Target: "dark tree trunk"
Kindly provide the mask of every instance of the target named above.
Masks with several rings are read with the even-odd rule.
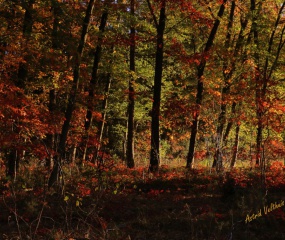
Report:
[[[105,84],[105,89],[104,98],[102,106],[102,119],[100,123],[98,128],[99,130],[98,146],[96,148],[95,157],[93,161],[94,161],[94,164],[99,158],[99,154],[103,137],[104,130],[107,113],[108,102],[108,98],[111,85],[111,73],[108,73],[105,78],[106,80]],[[113,46],[111,49],[112,49],[113,52]]]
[[[102,45],[103,37],[102,35],[105,30],[106,25],[108,16],[108,6],[106,5],[101,17],[101,20],[99,28],[99,32],[98,41],[94,56],[94,59],[92,71],[92,76],[89,85],[88,100],[86,117],[85,124],[85,129],[86,133],[85,136],[83,161],[87,160],[86,159],[86,155],[88,147],[89,134],[89,130],[92,123],[93,118],[92,113],[94,105],[94,98],[96,86],[98,86],[98,72],[99,64],[101,59]]]
[[[58,32],[59,24],[60,18],[59,20],[60,9],[59,5],[57,1],[53,0],[52,3],[53,14],[54,20],[53,18],[52,38],[52,49],[58,49],[59,47],[59,41]],[[50,151],[50,153],[47,159],[45,164],[47,168],[52,168],[53,160],[53,156],[52,152],[55,151],[55,134],[49,133],[46,137],[46,143],[47,147]],[[52,88],[49,92],[49,106],[48,106],[50,114],[53,115],[56,107],[56,90]]]
[[[155,21],[156,22],[157,34],[156,59],[155,66],[154,87],[153,98],[152,113],[151,111],[152,116],[151,127],[151,141],[150,164],[149,169],[152,173],[158,171],[159,164],[160,160],[159,152],[160,142],[160,126],[159,128],[160,120],[159,122],[160,115],[160,111],[161,89],[162,78],[163,66],[163,51],[164,43],[163,38],[164,34],[166,17],[165,13],[166,1],[164,0],[161,3],[159,22]]]
[[[235,165],[237,158],[238,149],[239,143],[239,138],[240,124],[237,124],[236,127],[235,135],[235,139],[233,149],[232,160],[231,158],[230,168],[232,169]]]
[[[234,59],[235,57],[235,56],[239,55],[239,52],[242,48],[244,40],[244,30],[246,29],[248,22],[248,20],[243,18],[243,16],[242,15],[240,19],[241,25],[241,30],[240,30],[237,42],[233,56]],[[227,142],[230,131],[233,125],[233,121],[232,120],[227,123],[227,124],[224,135],[223,136],[223,140],[222,140],[225,146],[227,145]],[[236,111],[237,102],[233,102],[231,108],[231,114],[234,115],[235,115]],[[242,54],[242,61],[244,62],[247,58],[248,57],[244,51]],[[235,58],[233,61],[233,66],[230,71],[229,74],[233,74],[230,72],[233,72],[235,68]],[[247,43],[249,43],[250,39],[250,35],[247,40]]]
[[[8,152],[6,156],[7,158],[7,171],[6,173],[9,178],[14,181],[16,180],[19,167],[19,160],[18,150],[14,149]]]
[[[266,100],[265,100],[267,92],[267,88],[268,82],[271,77],[272,73],[275,68],[279,58],[281,50],[284,44],[282,39],[277,49],[277,54],[275,54],[275,59],[270,69],[269,66],[269,55],[271,54],[275,36],[276,30],[280,22],[281,17],[283,13],[283,10],[285,6],[285,1],[281,6],[273,29],[268,43],[267,53],[263,69],[263,74],[262,76],[258,65],[260,60],[257,50],[254,54],[255,60],[257,65],[256,70],[255,76],[256,86],[256,102],[257,110],[256,108],[257,123],[257,127],[256,132],[257,130],[256,143],[256,166],[261,166],[262,170],[264,170],[265,163],[264,154],[263,134],[264,124],[264,117],[266,110],[263,104]],[[257,25],[257,12],[253,17],[253,24],[252,22],[253,30],[254,42],[257,47],[259,46],[258,32]],[[251,0],[251,10],[252,12],[256,11],[256,4],[255,0]],[[281,40],[283,37],[281,35]]]
[[[45,164],[47,168],[51,168],[52,166],[53,155],[52,152],[53,151],[55,150],[55,135],[51,133],[48,133],[46,137],[46,142],[47,148],[48,148],[50,152],[49,156],[46,160],[46,164]],[[50,114],[53,114],[54,111],[56,106],[56,91],[55,89],[51,89],[49,92],[49,110]]]
[[[231,121],[228,121],[223,137],[223,141],[225,146],[227,146],[227,143],[228,137],[234,122],[232,121],[234,120],[229,120]],[[231,114],[234,116],[236,112],[236,108],[237,104],[238,103],[234,102],[232,104],[231,110]]]
[[[60,40],[58,35],[59,27],[60,26],[59,23],[60,21],[59,16],[61,13],[61,9],[59,5],[58,1],[54,0],[52,0],[53,17],[54,17],[53,21],[52,36],[52,47],[53,49],[57,49],[59,48]]]
[[[23,7],[25,10],[25,12],[23,24],[23,36],[25,37],[26,41],[28,41],[32,33],[33,21],[33,5],[35,1],[36,0],[30,0],[30,1],[23,3]],[[24,89],[26,84],[28,73],[27,63],[28,61],[27,57],[23,57],[25,61],[20,63],[19,65],[17,82],[16,85],[21,88]]]
[[[25,8],[25,13],[23,27],[23,33],[25,37],[29,38],[31,36],[33,24],[33,5],[35,2],[35,0],[29,0],[28,2],[24,2],[23,5],[24,10]]]
[[[222,137],[224,129],[224,126],[226,122],[226,108],[227,110],[226,98],[230,91],[230,80],[232,76],[233,70],[233,66],[230,71],[229,68],[232,65],[230,61],[229,63],[228,56],[224,61],[223,71],[224,79],[224,85],[221,92],[221,102],[220,113],[218,119],[218,124],[216,134],[216,150],[214,156],[213,167],[217,167],[217,171],[221,170],[223,166],[222,155],[223,140]],[[232,28],[234,19],[235,3],[236,2],[232,1],[230,14],[229,16],[229,20],[227,28],[227,34],[225,44],[225,49],[229,55],[230,49],[230,45],[232,36],[231,35]]]
[[[191,133],[189,147],[187,158],[187,163],[186,167],[188,168],[192,168],[193,167],[193,163],[195,150],[196,138],[198,130],[198,126],[199,122],[201,106],[203,98],[204,85],[203,81],[203,77],[204,71],[206,64],[206,59],[203,57],[198,67],[197,72],[197,77],[198,81],[197,85],[196,102],[196,107],[195,111],[193,115],[193,119],[191,129]],[[220,23],[220,19],[223,15],[225,9],[225,5],[227,1],[228,0],[223,0],[223,2],[219,9],[218,16],[211,31],[207,42],[204,50],[203,55],[207,54],[211,48]]]
[[[86,14],[84,20],[82,30],[80,41],[75,56],[74,68],[73,73],[73,79],[71,91],[69,95],[67,107],[65,113],[65,119],[62,128],[59,142],[57,155],[55,156],[53,169],[49,179],[48,186],[50,187],[55,184],[59,182],[61,175],[61,168],[62,158],[64,157],[67,137],[74,108],[76,101],[77,94],[79,82],[80,69],[81,59],[86,40],[91,17],[92,15],[95,0],[90,0],[88,6],[86,10]]]
[[[222,153],[223,141],[222,137],[226,120],[226,113],[227,105],[225,102],[225,95],[229,93],[230,87],[228,84],[227,86],[222,89],[222,102],[220,110],[220,112],[218,120],[218,125],[216,133],[216,151],[214,155],[214,159],[212,167],[216,167],[217,168],[217,172],[221,170],[223,165],[222,158]]]
[[[254,56],[255,64],[256,64],[254,76],[255,87],[255,91],[256,97],[255,95],[256,107],[257,127],[256,132],[257,130],[256,141],[256,166],[259,166],[261,161],[262,145],[262,139],[263,125],[262,120],[263,114],[262,99],[261,92],[262,82],[262,78],[260,74],[259,63],[260,57],[259,59],[259,54],[257,50],[254,51]],[[251,34],[253,34],[253,40],[256,47],[258,48],[259,44],[258,34],[257,23],[257,15],[258,13],[256,7],[256,2],[255,0],[251,0],[251,9],[250,7],[253,16],[252,21],[252,25]]]
[[[131,76],[129,82],[129,92],[128,96],[129,100],[128,107],[128,122],[127,127],[128,125],[127,138],[127,154],[126,158],[127,162],[127,167],[129,168],[133,168],[134,166],[134,118],[135,98],[134,81],[135,63],[135,28],[133,23],[130,29],[130,66]],[[135,11],[135,0],[131,0],[131,17],[134,17]]]
[[[33,13],[32,15],[34,1],[36,0],[31,0],[26,3],[23,3],[22,7],[25,9],[25,13],[23,23],[23,35],[25,39],[25,41],[28,41],[32,33],[33,21]],[[7,174],[15,180],[16,180],[16,177],[20,162],[19,161],[19,150],[17,150],[17,146],[14,146],[14,149],[10,149],[10,151],[8,155],[8,169]],[[27,81],[28,75],[28,69],[27,65],[28,59],[25,55],[24,58],[25,62],[20,62],[17,75],[17,78],[15,82],[15,85],[20,88],[24,90],[25,90],[25,86]],[[16,127],[12,126],[14,132],[15,131],[18,135],[20,131],[17,126]]]
[[[231,35],[232,27],[234,19],[235,6],[235,2],[233,0],[231,7],[228,26],[228,31],[225,44],[225,49],[228,51],[226,52],[232,56],[233,59],[229,59],[228,55],[226,57],[224,60],[223,72],[224,80],[224,85],[221,92],[221,103],[220,112],[218,120],[218,125],[216,135],[216,151],[214,155],[214,159],[212,167],[216,167],[217,171],[221,170],[223,166],[222,157],[224,144],[224,140],[226,140],[230,130],[231,124],[227,124],[226,132],[223,137],[223,134],[226,122],[227,99],[227,95],[231,94],[230,93],[231,85],[231,79],[235,70],[236,62],[235,56],[238,55],[243,45],[244,39],[244,31],[247,25],[248,21],[241,18],[241,29],[239,33],[235,48],[231,55],[230,50],[231,44],[231,40],[232,36]],[[234,102],[232,107],[236,107]]]

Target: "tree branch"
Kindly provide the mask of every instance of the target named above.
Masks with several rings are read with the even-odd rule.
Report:
[[[157,29],[159,25],[156,17],[154,13],[153,9],[151,5],[150,0],[146,0],[150,11],[154,21],[154,22]]]

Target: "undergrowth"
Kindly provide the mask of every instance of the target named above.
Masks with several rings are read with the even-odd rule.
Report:
[[[47,189],[47,182],[48,172],[42,167],[35,168],[27,174],[21,173],[15,182],[2,177],[0,181],[0,239],[8,239],[115,239],[234,239],[284,239],[285,231],[282,227],[285,221],[284,206],[284,192],[285,188],[284,167],[281,163],[275,163],[266,171],[265,182],[261,186],[261,176],[258,170],[240,169],[225,173],[216,173],[204,168],[189,171],[184,168],[169,168],[163,165],[158,174],[149,174],[146,168],[128,169],[123,166],[111,166],[102,170],[92,166],[86,166],[81,169],[66,167],[64,178],[65,185],[63,191],[59,192],[55,189]],[[276,203],[280,205],[268,213],[256,217],[250,221],[245,220],[266,207]]]

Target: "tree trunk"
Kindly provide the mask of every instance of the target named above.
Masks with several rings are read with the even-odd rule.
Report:
[[[254,57],[255,65],[256,65],[254,74],[255,90],[256,111],[257,123],[257,127],[256,132],[257,130],[256,141],[256,166],[259,166],[261,161],[262,145],[262,139],[263,125],[262,121],[263,115],[263,111],[261,93],[262,79],[260,74],[259,63],[260,57],[259,59],[259,54],[257,50],[255,50],[254,53]],[[252,23],[252,27],[251,34],[253,34],[253,40],[256,47],[258,50],[259,42],[258,36],[257,21],[257,16],[258,12],[256,10],[256,4],[255,0],[251,0],[251,9],[250,7],[253,16]]]
[[[285,6],[285,1],[281,6],[273,29],[268,43],[267,53],[263,69],[263,77],[258,65],[260,60],[257,50],[254,54],[255,60],[257,64],[255,76],[256,88],[256,105],[257,127],[256,132],[257,130],[256,143],[256,166],[261,166],[261,168],[265,166],[264,151],[263,136],[264,122],[265,113],[267,110],[263,104],[266,100],[267,89],[268,81],[270,80],[272,73],[275,68],[278,61],[280,52],[284,44],[281,44],[282,40],[279,44],[275,58],[273,64],[269,70],[269,56],[271,53],[276,31],[280,22],[281,17],[283,13],[283,10]],[[253,15],[253,28],[254,42],[258,49],[259,44],[257,24],[257,15]],[[252,12],[256,10],[256,5],[255,0],[251,0],[251,8]],[[281,35],[281,40],[283,37]]]
[[[85,129],[86,133],[85,136],[83,161],[87,160],[86,159],[86,155],[88,148],[89,133],[90,127],[92,124],[93,117],[92,115],[94,103],[95,88],[98,86],[98,72],[99,64],[101,59],[102,45],[103,38],[102,34],[104,33],[107,21],[108,15],[108,6],[106,5],[101,17],[101,20],[99,28],[99,32],[98,41],[94,56],[94,59],[92,71],[92,76],[89,85],[88,100],[86,117],[85,124]]]
[[[235,3],[233,0],[230,13],[226,40],[225,44],[225,48],[227,52],[227,56],[224,60],[223,72],[224,80],[224,85],[221,92],[221,102],[220,113],[218,119],[218,125],[216,135],[216,151],[214,155],[214,159],[212,167],[216,167],[217,171],[221,170],[223,166],[222,158],[224,143],[224,139],[226,139],[230,129],[226,129],[226,134],[223,135],[226,119],[227,101],[227,97],[230,93],[231,85],[231,81],[233,74],[235,70],[236,62],[235,56],[238,55],[243,45],[244,39],[244,31],[247,25],[248,21],[241,18],[241,27],[236,44],[234,51],[232,53],[230,52],[231,46],[231,42],[232,34],[231,34],[233,22],[234,22]],[[226,127],[232,127],[229,123]],[[233,58],[228,58],[230,54]],[[234,102],[232,107],[236,107]]]
[[[53,21],[52,36],[52,49],[58,49],[59,47],[60,40],[58,36],[58,29],[60,25],[60,21],[59,16],[61,13],[61,9],[57,0],[52,0],[53,17],[54,17]]]
[[[204,56],[201,60],[200,64],[198,65],[197,74],[198,83],[197,84],[196,103],[196,107],[195,111],[193,115],[193,119],[191,129],[191,133],[188,153],[187,158],[187,163],[186,167],[188,168],[192,168],[193,167],[193,163],[195,150],[196,138],[197,134],[201,108],[203,97],[204,86],[203,79],[204,70],[206,65],[206,60]],[[218,16],[215,22],[210,34],[203,53],[203,56],[208,53],[212,46],[219,26],[220,24],[220,18],[223,16],[227,0],[223,0],[223,2],[219,9]]]
[[[59,19],[60,9],[59,5],[57,1],[53,0],[52,3],[53,14],[54,20],[53,18],[52,38],[52,49],[58,49],[59,47],[59,39],[58,35]],[[51,133],[48,133],[46,137],[46,143],[47,147],[51,152],[46,160],[45,164],[47,168],[51,169],[53,164],[53,155],[52,153],[55,149],[55,134]],[[56,91],[54,88],[49,91],[49,106],[48,106],[50,114],[53,115],[56,107]]]
[[[74,68],[73,73],[73,79],[71,91],[69,95],[67,107],[65,113],[65,119],[62,128],[59,142],[57,155],[55,156],[53,169],[49,179],[48,186],[50,187],[57,183],[60,183],[61,171],[62,158],[63,158],[65,152],[66,142],[67,138],[73,111],[76,101],[77,94],[79,82],[80,69],[81,59],[86,40],[91,17],[92,15],[95,0],[90,0],[87,7],[85,16],[82,28],[81,38],[75,56]]]
[[[18,150],[14,149],[13,149],[9,151],[6,156],[7,158],[7,162],[8,162],[7,166],[7,170],[6,174],[11,180],[16,181],[18,171],[19,167],[19,160]]]
[[[228,121],[223,137],[223,141],[225,146],[227,146],[228,137],[230,132],[233,125],[233,120],[229,120],[231,121]],[[234,102],[232,104],[231,110],[231,114],[234,115],[235,115],[236,111],[236,108],[237,104],[238,103]]]
[[[56,103],[56,91],[55,89],[51,89],[49,92],[49,110],[50,114],[54,114],[53,113],[55,109]],[[50,151],[54,151],[55,149],[55,134],[49,133],[46,137],[46,143],[47,147]],[[45,164],[47,168],[51,168],[52,167],[53,155],[51,152],[50,153],[47,159]]]
[[[128,108],[128,122],[127,127],[128,125],[127,138],[127,167],[129,168],[133,168],[134,166],[134,115],[135,99],[134,94],[135,96],[134,84],[135,62],[135,29],[134,24],[132,24],[130,30],[130,66],[131,76],[129,82],[129,91],[128,95],[129,99]],[[134,2],[136,0],[131,0],[131,4],[130,8],[131,12],[131,17],[134,17],[135,13],[135,9]]]
[[[235,139],[233,149],[232,160],[231,158],[230,168],[232,169],[235,165],[237,158],[238,149],[239,145],[239,138],[240,124],[237,124],[236,127],[235,135]]]
[[[33,5],[35,1],[36,0],[31,0],[26,3],[23,3],[23,6],[22,6],[25,10],[25,12],[23,24],[23,35],[27,41],[30,37],[32,32],[33,22],[33,15],[32,13],[33,9]],[[16,85],[21,88],[24,89],[27,81],[28,72],[27,65],[28,60],[26,56],[24,58],[24,62],[21,62],[19,65],[18,73],[17,84]]]
[[[23,35],[25,39],[25,41],[28,41],[32,33],[33,21],[33,13],[32,15],[34,1],[36,0],[31,0],[26,3],[23,3],[22,7],[25,9],[25,13],[23,23]],[[16,180],[17,172],[18,171],[20,162],[19,161],[19,150],[17,150],[17,146],[14,146],[14,149],[10,149],[10,151],[8,159],[8,169],[7,174],[15,180]],[[24,61],[20,62],[17,75],[17,78],[15,82],[15,85],[20,88],[24,90],[25,90],[25,88],[28,76],[28,66],[26,62],[28,62],[28,60],[27,56],[24,56]],[[16,127],[12,127],[14,131],[18,134],[20,134],[20,130]]]
[[[102,106],[102,119],[99,125],[99,132],[98,145],[96,148],[95,156],[94,160],[94,164],[98,159],[100,150],[103,137],[105,123],[106,119],[108,103],[108,98],[111,85],[111,73],[108,73],[106,77],[105,94]],[[112,51],[113,51],[113,46],[112,49],[111,47]]]
[[[229,60],[227,55],[227,57],[224,61],[223,71],[224,79],[224,85],[221,92],[221,102],[220,113],[218,119],[218,124],[216,134],[216,150],[214,156],[213,167],[216,167],[217,171],[221,170],[223,166],[222,155],[223,141],[222,137],[226,120],[226,108],[227,110],[226,98],[230,91],[230,80],[232,76],[233,71],[233,67],[231,67],[232,64]],[[227,29],[227,34],[225,44],[225,49],[227,54],[229,54],[230,50],[230,45],[232,36],[231,35],[232,28],[234,19],[235,6],[236,6],[234,1],[232,1],[228,24]]]
[[[152,110],[151,133],[151,145],[150,160],[150,164],[149,168],[150,172],[154,172],[158,171],[159,164],[160,160],[159,152],[160,142],[160,132],[159,128],[160,120],[159,122],[160,115],[160,111],[161,89],[162,78],[163,66],[163,51],[164,43],[163,39],[165,27],[166,16],[165,14],[166,0],[162,0],[161,4],[159,22],[155,21],[156,22],[157,36],[156,56],[155,69],[154,84],[153,101]]]

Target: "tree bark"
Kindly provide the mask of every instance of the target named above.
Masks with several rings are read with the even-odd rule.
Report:
[[[226,140],[230,130],[231,124],[227,124],[226,132],[223,137],[223,134],[226,122],[226,113],[228,105],[227,102],[227,97],[230,93],[231,85],[231,80],[235,70],[236,64],[236,56],[238,56],[241,49],[243,45],[244,39],[244,31],[246,28],[248,20],[241,17],[240,21],[241,23],[241,28],[237,39],[236,44],[234,51],[230,53],[230,50],[232,34],[231,34],[233,22],[234,22],[235,3],[233,0],[232,4],[229,19],[227,35],[225,44],[225,48],[228,54],[224,60],[223,71],[224,81],[224,85],[221,92],[221,100],[220,111],[218,119],[218,125],[216,133],[216,151],[214,155],[214,159],[212,167],[216,167],[217,171],[221,170],[223,166],[222,158],[224,143],[225,138]],[[232,112],[234,112],[234,108],[236,103],[233,103],[232,108]],[[233,58],[229,58],[229,53],[231,57]]]
[[[93,116],[92,115],[94,103],[94,98],[96,86],[98,86],[98,72],[99,64],[101,60],[102,44],[103,38],[102,34],[104,33],[107,21],[108,15],[108,5],[106,4],[102,14],[99,28],[99,32],[98,41],[95,52],[91,79],[89,84],[88,99],[86,116],[85,125],[85,130],[86,132],[85,137],[84,150],[83,161],[87,160],[86,159],[86,155],[88,147],[89,133],[90,128],[92,125]]]
[[[19,167],[19,159],[18,150],[14,149],[7,152],[6,156],[8,162],[7,166],[7,170],[6,174],[11,180],[16,181],[18,171]]]
[[[196,137],[197,136],[199,120],[200,116],[201,106],[203,98],[204,85],[203,80],[204,71],[206,64],[206,60],[205,55],[208,53],[212,46],[219,26],[220,24],[220,18],[223,16],[227,0],[223,0],[223,2],[219,9],[218,16],[211,31],[203,53],[203,58],[202,58],[200,63],[197,68],[197,77],[198,81],[197,85],[196,102],[196,107],[195,111],[193,115],[193,119],[191,129],[191,133],[188,153],[187,158],[187,163],[186,167],[188,168],[192,168],[193,166],[194,155],[195,151]]]
[[[48,184],[49,188],[55,184],[60,184],[60,177],[62,177],[62,168],[61,170],[62,159],[65,153],[66,143],[73,112],[76,101],[77,94],[79,82],[80,69],[81,59],[87,36],[88,32],[88,29],[94,6],[95,0],[90,0],[87,7],[85,16],[82,28],[82,32],[76,53],[74,57],[75,59],[73,73],[73,79],[71,91],[69,95],[67,107],[65,113],[65,119],[62,128],[59,142],[57,155],[55,156],[53,169],[50,176]]]
[[[213,166],[217,168],[217,172],[221,170],[223,166],[222,155],[222,148],[223,146],[222,137],[224,129],[224,126],[226,122],[226,111],[227,107],[226,100],[227,95],[229,94],[231,85],[230,80],[232,76],[233,72],[233,68],[232,64],[228,59],[228,55],[224,61],[223,71],[224,79],[224,85],[221,92],[221,100],[220,113],[218,119],[218,125],[216,133],[216,150],[214,155],[214,159]],[[234,19],[235,6],[235,1],[232,1],[228,24],[227,29],[227,33],[225,45],[226,50],[228,54],[230,50],[230,44],[232,36],[231,35],[232,28]],[[229,69],[230,66],[230,71]]]
[[[164,43],[163,38],[164,34],[166,17],[165,10],[166,4],[166,0],[163,0],[161,3],[159,22],[157,22],[155,16],[154,19],[156,24],[157,34],[156,56],[155,69],[154,83],[153,100],[152,110],[151,115],[152,115],[151,126],[151,144],[150,159],[150,163],[149,168],[150,172],[157,172],[158,170],[160,159],[159,151],[160,143],[160,126],[159,128],[160,120],[159,122],[160,114],[161,88],[162,81],[163,63],[163,51]]]
[[[223,137],[223,142],[226,147],[227,145],[228,137],[230,132],[233,125],[233,120],[229,120],[231,121],[228,121]],[[237,104],[236,102],[233,102],[231,108],[231,113],[233,116],[236,112],[236,108]]]
[[[263,127],[262,118],[263,114],[262,99],[261,94],[262,78],[260,74],[260,70],[259,65],[260,63],[259,54],[257,50],[254,51],[255,70],[254,74],[255,90],[256,112],[257,121],[256,136],[256,166],[259,166],[261,161],[262,145],[262,137]],[[256,2],[255,0],[251,0],[251,6],[250,8],[253,16],[252,21],[252,29],[251,34],[253,34],[253,41],[256,48],[258,48],[259,44],[257,25],[257,15]]]
[[[264,153],[263,137],[264,121],[264,117],[266,110],[263,104],[266,100],[267,89],[268,81],[270,80],[271,76],[276,64],[277,64],[280,52],[284,44],[279,44],[275,58],[275,59],[270,69],[269,66],[269,56],[271,53],[277,27],[278,27],[285,5],[284,1],[279,10],[277,18],[269,39],[267,53],[263,69],[263,75],[257,64],[255,79],[256,83],[256,102],[257,110],[256,108],[257,124],[256,149],[256,166],[261,166],[261,167],[265,166],[265,162],[263,151]],[[255,14],[253,17],[253,27],[254,43],[258,48],[259,43],[257,25],[257,17]],[[251,10],[256,12],[256,5],[255,0],[251,0]],[[258,65],[260,59],[258,54],[259,53],[255,52],[255,59]],[[283,35],[284,28],[282,32]]]
[[[127,136],[127,154],[126,158],[127,162],[127,167],[129,168],[133,168],[134,166],[134,119],[135,97],[134,83],[135,63],[135,28],[133,22],[131,23],[130,34],[130,70],[131,74],[129,82],[129,87],[128,100],[129,98],[128,107],[128,122],[127,127],[128,125]],[[131,4],[130,9],[131,13],[131,17],[134,18],[135,12],[135,0],[131,0]]]
[[[55,89],[51,89],[49,92],[49,110],[50,114],[54,114],[53,113],[55,109],[56,103],[56,91]],[[55,134],[51,133],[48,133],[46,137],[46,142],[47,148],[51,151],[53,151],[55,150]],[[51,168],[53,163],[53,154],[50,152],[50,153],[47,159],[46,160],[45,166],[48,168]]]
[[[22,7],[26,10],[25,11],[23,23],[23,31],[24,41],[28,41],[32,33],[33,21],[33,13],[32,15],[34,1],[36,0],[31,0],[26,3],[23,3]],[[16,180],[17,171],[18,171],[20,163],[19,160],[20,160],[19,155],[19,151],[15,145],[14,149],[10,149],[10,153],[8,155],[8,168],[7,175],[11,177],[15,180]],[[28,58],[24,55],[24,62],[20,62],[18,70],[17,77],[15,83],[15,85],[23,90],[25,90],[25,88],[28,76],[28,66],[26,62],[28,62]],[[18,127],[12,127],[14,132],[15,131],[18,135],[19,131]]]
[[[239,137],[240,125],[239,123],[236,125],[235,138],[233,149],[232,160],[231,158],[230,168],[232,169],[235,165],[237,158],[238,149],[239,145]]]
[[[103,136],[105,124],[107,114],[108,100],[109,93],[111,86],[111,74],[110,72],[106,75],[105,79],[106,78],[104,98],[102,106],[102,117],[101,121],[99,125],[99,132],[98,145],[96,148],[95,157],[93,161],[94,161],[94,164],[99,158],[99,154],[101,147]],[[113,52],[113,46],[111,49],[112,49]]]
[[[52,3],[53,17],[54,17],[53,21],[52,34],[52,49],[58,49],[59,47],[59,39],[58,35],[59,21],[60,21],[59,17],[60,11],[60,7],[57,1],[53,0]],[[48,133],[46,137],[46,142],[47,148],[51,151],[50,155],[46,160],[46,164],[45,162],[46,167],[50,169],[52,168],[53,160],[53,155],[52,153],[55,149],[55,134],[51,133]],[[57,89],[53,88],[49,90],[49,104],[48,108],[51,115],[53,115],[56,107],[56,90]]]
[[[23,7],[25,10],[25,12],[23,24],[23,35],[27,42],[30,37],[32,33],[33,21],[33,13],[32,15],[33,9],[33,5],[35,1],[36,0],[31,0],[26,3],[23,3]],[[25,61],[20,63],[19,66],[18,73],[17,84],[16,85],[21,88],[24,89],[27,81],[28,71],[27,67],[28,68],[27,64],[28,60],[27,57],[23,57]]]

